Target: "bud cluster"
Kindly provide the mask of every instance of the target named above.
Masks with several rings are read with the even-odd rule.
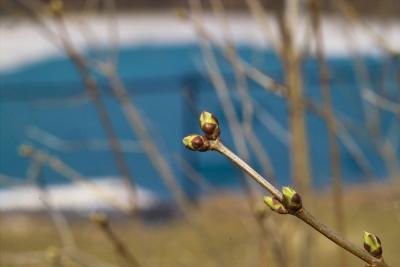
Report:
[[[202,152],[210,150],[210,142],[219,139],[220,135],[220,128],[219,123],[216,117],[210,112],[205,111],[201,113],[199,120],[200,127],[204,133],[204,135],[194,134],[187,136],[183,139],[183,143],[185,146],[187,148],[194,151],[198,151]]]
[[[183,144],[189,149],[194,151],[198,151],[203,152],[208,150],[210,146],[209,140],[205,137],[200,135],[194,134],[192,135],[186,136],[183,140]]]
[[[275,197],[265,197],[264,199],[264,203],[274,211],[280,214],[287,214],[289,213],[293,214],[297,212],[302,209],[302,201],[300,195],[290,187],[283,187],[282,190],[283,199],[281,201]]]

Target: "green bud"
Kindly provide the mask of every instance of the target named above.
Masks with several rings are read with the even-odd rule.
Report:
[[[187,148],[194,151],[198,151],[203,152],[209,150],[210,146],[210,144],[208,140],[203,136],[195,134],[187,136],[184,138],[183,139],[183,143],[185,146]]]
[[[293,212],[296,212],[302,208],[302,201],[300,196],[296,191],[289,187],[284,187],[282,188],[283,198],[283,203],[285,207],[289,210]]]
[[[274,211],[279,213],[282,214],[287,214],[288,212],[287,210],[279,200],[274,197],[264,197],[264,203],[270,208]]]
[[[363,239],[364,243],[364,248],[373,256],[377,258],[379,258],[381,257],[383,252],[382,249],[381,242],[379,238],[373,234],[368,232],[364,231]]]
[[[92,222],[93,223],[99,226],[103,227],[107,227],[108,225],[108,220],[107,216],[103,213],[99,213],[97,212],[92,214],[91,213],[90,219]]]
[[[203,112],[202,112],[199,119],[200,127],[204,133],[205,133],[207,138],[211,140],[215,140],[219,138],[220,136],[220,129],[218,120],[212,113],[205,111]]]

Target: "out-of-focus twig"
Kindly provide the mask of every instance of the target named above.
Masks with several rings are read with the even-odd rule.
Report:
[[[75,48],[70,37],[64,21],[62,5],[57,8],[60,10],[51,10],[53,1],[50,4],[50,13],[54,16],[58,30],[58,34],[53,34],[48,36],[49,39],[54,39],[61,42],[62,47],[71,60],[75,65],[89,95],[95,105],[96,110],[99,116],[100,122],[106,134],[118,171],[130,190],[130,199],[131,209],[135,211],[137,200],[137,194],[133,179],[123,154],[121,150],[121,146],[118,140],[117,135],[113,127],[112,121],[108,113],[106,106],[101,97],[96,81],[91,73],[87,62],[83,55]],[[25,8],[35,21],[41,22],[42,19],[40,11],[48,7],[41,4],[35,1],[29,3],[19,0],[17,0],[18,4]],[[46,29],[45,25],[42,26]]]
[[[375,105],[382,109],[393,113],[399,116],[400,118],[400,103],[397,103],[381,96],[371,90],[366,90],[368,91],[363,91],[362,95],[363,99],[374,105]]]
[[[98,226],[101,231],[105,234],[108,239],[113,245],[116,252],[124,261],[124,266],[131,267],[139,267],[141,266],[135,256],[129,251],[127,247],[122,241],[116,234],[113,230],[106,215],[101,213],[95,213],[91,215],[91,221]]]
[[[29,145],[23,145],[21,148],[22,154],[26,157],[35,157],[40,160],[41,163],[46,165],[67,178],[76,183],[86,187],[90,190],[97,196],[111,206],[125,214],[129,213],[129,207],[117,201],[111,196],[97,187],[96,185],[92,183],[86,178],[57,158],[41,150],[39,150]]]
[[[26,129],[27,136],[33,140],[46,146],[52,149],[61,151],[66,152],[70,152],[74,151],[87,149],[92,150],[109,150],[109,143],[105,140],[92,138],[87,140],[81,141],[68,141],[63,139],[35,126],[31,126]],[[140,144],[134,141],[128,140],[120,140],[123,152],[128,153],[141,153]]]
[[[268,20],[268,16],[264,8],[259,0],[246,0],[246,3],[252,15],[262,31],[266,38],[266,42],[271,45],[273,50],[278,52],[280,55],[283,51],[280,51],[279,41],[277,37],[273,35],[273,33],[270,26],[271,26]]]
[[[288,89],[288,93],[287,97],[289,126],[292,136],[290,144],[290,153],[291,175],[294,183],[300,192],[305,195],[308,199],[312,199],[312,176],[308,143],[306,121],[306,110],[304,104],[304,95],[303,80],[301,72],[301,61],[302,52],[296,46],[296,30],[300,22],[299,17],[300,0],[287,0],[282,2],[282,8],[277,11],[277,18],[280,31],[281,41],[282,59],[285,72],[285,78]],[[300,266],[306,267],[310,265],[311,257],[311,253],[309,248],[313,244],[310,230],[304,233],[308,244],[307,248],[303,247],[301,252],[302,256]]]
[[[103,74],[107,77],[110,83],[112,91],[121,105],[124,113],[133,132],[138,136],[141,146],[155,168],[159,173],[164,182],[168,187],[177,202],[183,210],[188,209],[188,201],[184,193],[179,185],[175,176],[171,168],[152,138],[140,113],[136,106],[131,99],[127,89],[113,66],[106,63],[101,69]]]
[[[231,65],[234,70],[236,80],[238,95],[242,104],[242,115],[243,117],[242,126],[244,130],[244,136],[252,149],[256,157],[263,167],[264,172],[266,176],[271,177],[271,179],[275,179],[275,175],[268,152],[264,149],[260,140],[253,130],[253,126],[252,123],[254,115],[254,107],[250,96],[246,74],[242,67],[240,65],[240,59],[233,42],[233,38],[224,8],[220,0],[215,0],[210,2],[215,15],[220,19],[223,28],[224,38],[224,48],[226,56]]]
[[[346,19],[354,25],[361,25],[363,28],[378,45],[383,51],[387,53],[391,56],[396,56],[400,55],[400,47],[393,47],[391,43],[390,45],[384,37],[384,33],[373,31],[369,25],[365,23],[358,12],[355,8],[351,6],[351,4],[343,0],[339,0],[334,2],[338,9],[344,16]]]
[[[324,106],[326,125],[327,123],[329,149],[330,155],[331,177],[333,188],[334,215],[336,222],[336,226],[339,233],[345,236],[345,224],[342,187],[341,166],[341,161],[338,141],[336,138],[337,126],[334,112],[333,112],[331,92],[329,77],[329,71],[323,50],[324,44],[321,21],[321,9],[319,0],[309,0],[308,3],[311,15],[311,23],[316,45],[316,53],[318,58],[320,82]],[[341,266],[346,266],[346,259],[344,254],[340,249],[339,254],[339,261]]]
[[[300,70],[300,55],[295,46],[295,28],[298,22],[299,0],[284,1],[284,9],[278,12],[278,18],[281,35],[282,55],[286,73],[286,79],[288,90],[289,121],[290,129],[292,133],[291,148],[291,154],[292,174],[294,181],[300,192],[308,193],[311,181],[311,177],[307,137],[305,122],[305,112],[302,80]]]
[[[40,192],[40,199],[50,216],[60,238],[62,245],[62,251],[57,251],[57,253],[48,252],[48,259],[53,267],[63,267],[62,256],[64,254],[78,263],[79,266],[87,267],[100,266],[81,262],[81,257],[75,254],[79,251],[76,245],[74,237],[67,221],[63,214],[58,210],[53,207],[48,195],[46,186],[43,179],[41,179],[42,169],[45,164],[47,159],[45,153],[32,153],[32,150],[27,146],[21,146],[20,152],[22,156],[30,156],[31,160],[26,176],[26,180],[30,181],[38,187]],[[99,265],[103,267],[103,264]]]

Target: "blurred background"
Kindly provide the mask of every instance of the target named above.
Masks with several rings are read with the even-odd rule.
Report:
[[[363,229],[377,234],[382,241],[385,260],[391,267],[400,264],[400,259],[396,253],[400,232],[400,2],[393,0],[375,1],[343,0],[265,1],[257,0],[235,1],[152,1],[100,0],[72,1],[0,0],[0,266],[318,266],[362,266],[363,262],[338,248],[294,218],[273,213],[263,203],[265,192],[230,161],[216,152],[199,153],[187,150],[181,142],[187,134],[200,133],[198,117],[206,109],[219,119],[223,142],[278,188],[291,185],[301,194],[308,209],[319,219],[353,242],[362,245]]]

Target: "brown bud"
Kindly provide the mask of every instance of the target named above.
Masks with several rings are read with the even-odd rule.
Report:
[[[284,187],[282,188],[283,196],[283,203],[288,210],[292,212],[296,212],[302,208],[302,200],[300,196],[296,191],[289,187]]]
[[[185,137],[183,140],[183,144],[189,149],[194,151],[198,151],[203,152],[209,150],[210,146],[209,140],[203,136],[194,134],[195,135],[190,135]]]
[[[205,111],[201,113],[199,120],[200,126],[203,131],[208,139],[213,140],[215,140],[219,138],[220,134],[220,129],[218,120],[212,113]]]

